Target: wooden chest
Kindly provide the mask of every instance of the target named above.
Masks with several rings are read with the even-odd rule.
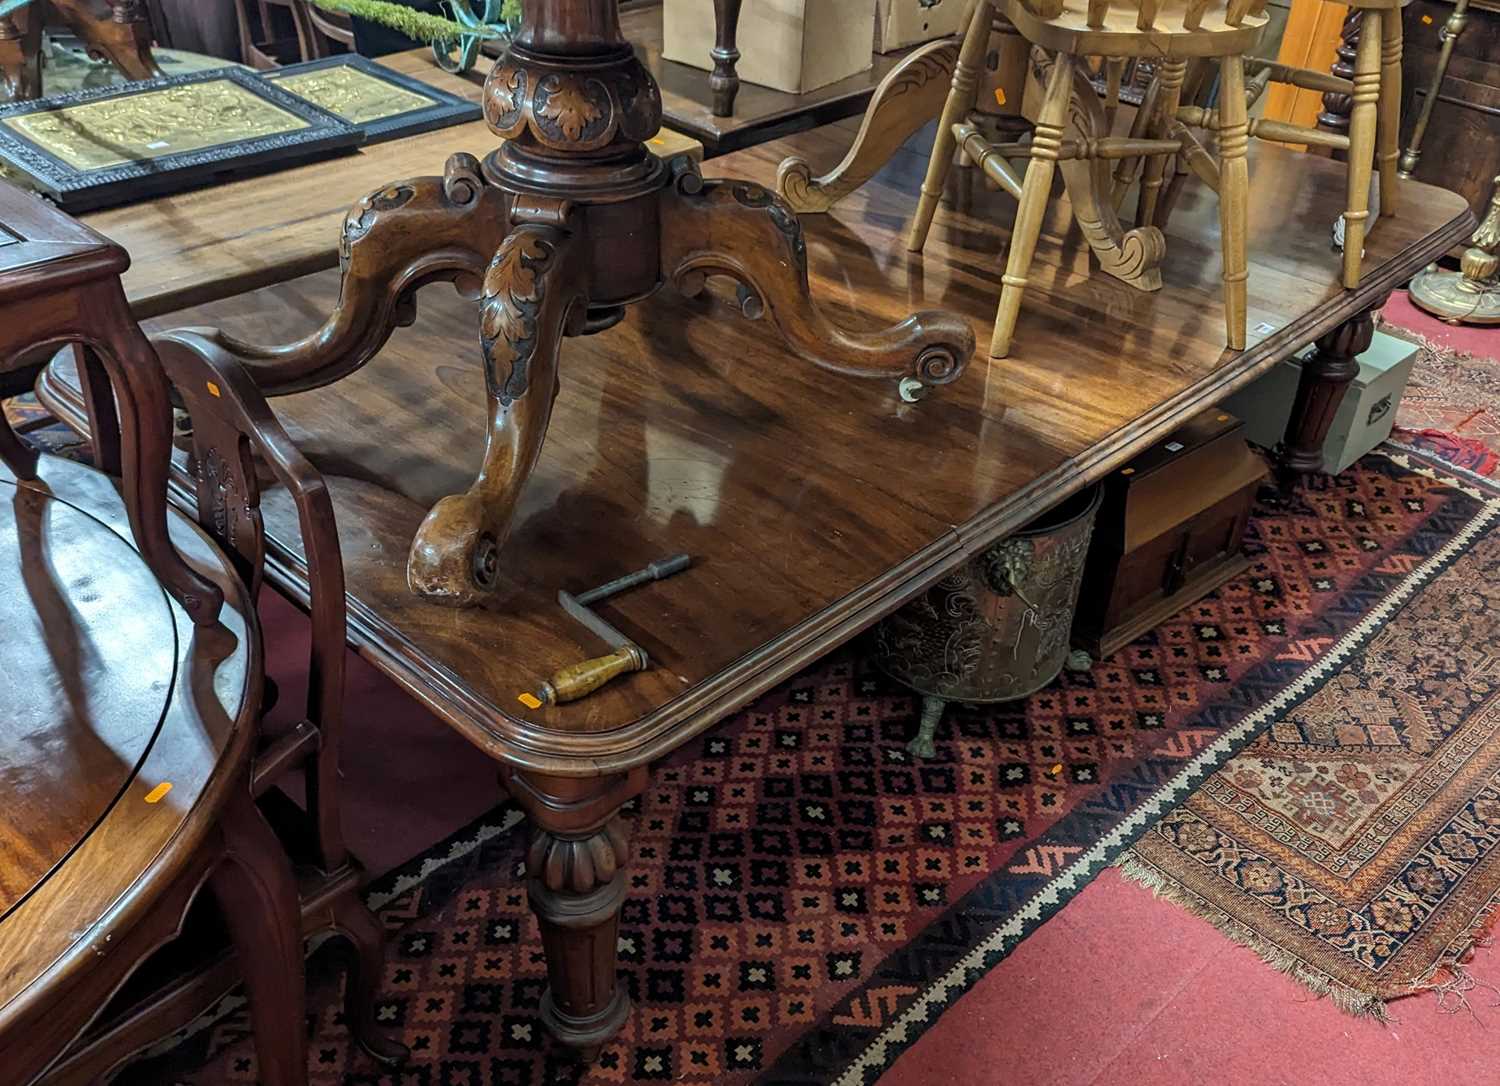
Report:
[[[1102,659],[1248,567],[1243,551],[1244,531],[1257,488],[1268,475],[1264,460],[1247,445],[1241,420],[1215,408],[1202,413],[1107,477],[1087,563],[1073,631],[1074,643]]]

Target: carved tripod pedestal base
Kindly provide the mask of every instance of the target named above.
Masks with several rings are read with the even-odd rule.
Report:
[[[426,283],[445,279],[479,296],[488,406],[488,440],[477,479],[465,493],[444,498],[431,510],[412,544],[407,573],[413,591],[452,606],[478,603],[498,584],[499,558],[516,504],[541,448],[559,381],[558,360],[562,338],[601,332],[621,320],[627,306],[669,283],[690,295],[702,291],[709,275],[737,280],[743,315],[772,321],[796,355],[838,374],[939,385],[956,379],[972,353],[975,338],[967,320],[944,312],[922,312],[877,332],[852,333],[829,324],[810,299],[806,254],[800,223],[787,204],[756,183],[704,179],[686,156],[665,163],[645,150],[661,119],[660,91],[620,34],[614,0],[528,0],[520,37],[497,62],[486,83],[483,106],[489,127],[505,141],[481,163],[468,154],[453,155],[442,176],[399,181],[363,199],[347,216],[341,249],[343,275],[339,307],[322,328],[299,343],[267,348],[219,336],[221,344],[251,365],[263,390],[275,395],[329,384],[366,364],[396,326],[414,320],[414,292]]]

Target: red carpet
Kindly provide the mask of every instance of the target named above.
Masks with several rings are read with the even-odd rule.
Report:
[[[1262,963],[1254,954],[1231,943],[1207,923],[1153,896],[1112,870],[1102,874],[1064,909],[989,973],[880,1079],[881,1086],[1138,1086],[1205,1086],[1476,1086],[1500,1080],[1500,1012],[1494,992],[1479,988],[1468,994],[1472,1015],[1450,998],[1445,1008],[1436,997],[1413,997],[1393,1006],[1390,1025],[1353,1018]],[[1477,976],[1500,980],[1500,951],[1479,949],[1470,967]]]

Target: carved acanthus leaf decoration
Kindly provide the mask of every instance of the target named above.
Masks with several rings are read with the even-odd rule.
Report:
[[[569,141],[579,141],[587,127],[601,118],[603,114],[598,105],[585,94],[583,84],[575,79],[557,80],[555,77],[547,82],[556,84],[548,88],[547,100],[538,113],[538,117],[552,122],[559,127]]]
[[[522,229],[508,235],[486,273],[483,285],[485,298],[481,318],[481,333],[489,355],[492,377],[498,386],[501,366],[508,367],[510,375],[504,383],[504,395],[513,398],[525,392],[526,372],[536,332],[536,318],[544,290],[543,272],[552,254],[551,246],[533,231]]]

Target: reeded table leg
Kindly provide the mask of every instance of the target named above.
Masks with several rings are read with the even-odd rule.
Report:
[[[1373,338],[1375,313],[1384,303],[1384,297],[1378,304],[1354,317],[1317,339],[1315,353],[1304,363],[1282,451],[1282,467],[1287,474],[1298,476],[1322,470],[1324,441],[1348,386],[1359,372],[1358,356],[1370,347]]]
[[[628,995],[618,983],[616,966],[619,912],[626,895],[627,835],[618,809],[642,790],[648,778],[644,767],[606,778],[559,778],[508,768],[504,772],[506,788],[533,821],[533,834],[527,857],[528,898],[540,924],[550,984],[542,999],[541,1016],[555,1036],[589,1061],[624,1022],[631,1008]]]

